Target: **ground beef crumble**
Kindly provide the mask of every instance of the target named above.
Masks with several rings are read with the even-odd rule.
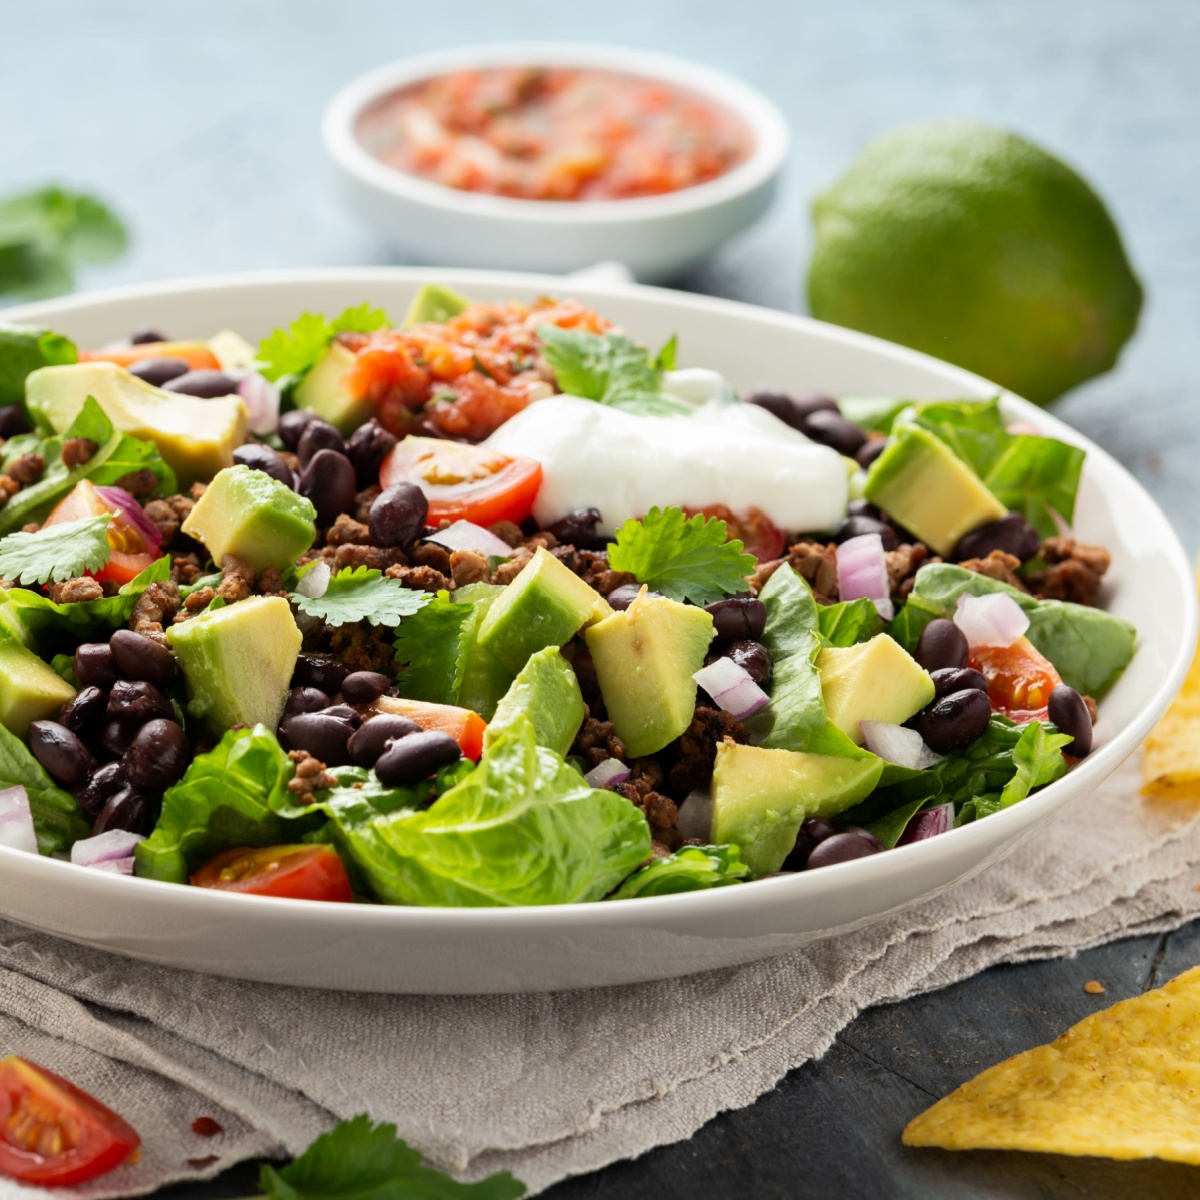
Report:
[[[17,494],[21,488],[21,484],[11,477],[5,474],[0,474],[0,507],[3,507],[11,497]]]
[[[315,798],[314,792],[336,786],[338,779],[327,771],[325,764],[304,750],[288,751],[288,756],[297,766],[293,777],[286,786],[300,804],[305,805],[313,804]]]
[[[403,586],[415,590],[422,590],[433,593],[452,588],[452,582],[450,578],[430,566],[414,566],[395,565],[387,568],[384,575],[399,581]]]
[[[1031,573],[1028,580],[1030,588],[1038,598],[1062,600],[1092,606],[1096,606],[1103,577],[1111,566],[1111,554],[1106,548],[1078,541],[1070,537],[1051,537],[1042,542],[1040,558],[1047,564],[1045,568]]]
[[[592,767],[609,758],[624,759],[626,751],[624,743],[614,734],[612,722],[598,719],[591,715],[591,710],[585,706],[585,717],[569,753],[583,758]]]
[[[165,642],[164,628],[173,622],[180,609],[181,600],[178,586],[173,582],[154,582],[149,585],[135,603],[129,622],[130,629],[161,643]]]
[[[216,594],[227,604],[236,603],[247,598],[252,594],[255,583],[255,573],[249,565],[235,555],[227,554],[222,558],[221,569],[222,582],[216,587]]]
[[[47,585],[47,594],[53,602],[63,604],[79,603],[104,597],[104,590],[101,584],[89,577],[81,577],[59,582],[52,582]]]
[[[368,545],[371,540],[370,531],[367,525],[350,517],[346,514],[340,514],[336,519],[333,525],[326,530],[325,537],[326,544],[330,546],[353,545]]]
[[[28,486],[38,481],[41,477],[45,467],[45,458],[38,454],[24,454],[18,456],[8,463],[6,469],[6,474],[14,480],[23,486]]]
[[[336,547],[333,556],[332,568],[335,572],[348,568],[362,567],[388,572],[390,568],[405,566],[408,561],[404,551],[396,547],[383,547],[355,544],[344,544]]]
[[[449,555],[449,565],[455,587],[465,587],[475,583],[486,582],[489,574],[487,558],[481,553],[473,550],[457,550]]]
[[[956,565],[1024,592],[1028,591],[1024,581],[1018,575],[1021,565],[1020,560],[1015,556],[1000,550],[993,550],[984,558],[967,559]]]
[[[98,448],[97,444],[89,439],[76,437],[66,439],[63,443],[61,454],[62,462],[70,471],[90,461]]]
[[[678,758],[668,774],[671,793],[682,800],[691,791],[698,788],[707,788],[711,782],[717,746],[726,740],[742,744],[748,743],[748,736],[744,727],[730,715],[719,709],[698,705],[688,728],[677,742]]]

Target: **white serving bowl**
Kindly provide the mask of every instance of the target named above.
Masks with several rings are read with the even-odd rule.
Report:
[[[998,861],[1065,806],[1088,793],[1134,751],[1180,686],[1196,643],[1197,605],[1189,565],[1173,529],[1151,497],[1113,458],[1058,420],[1024,401],[1006,395],[1006,413],[1088,450],[1077,509],[1077,532],[1114,552],[1106,606],[1139,628],[1136,658],[1102,704],[1095,751],[1064,778],[1009,809],[927,841],[835,866],[705,892],[635,900],[521,909],[434,909],[330,904],[249,897],[106,874],[0,847],[0,915],[74,941],[172,966],[249,979],[338,989],[428,993],[489,993],[608,985],[681,975],[767,957],[879,919],[924,899]],[[805,318],[720,300],[630,285],[579,284],[549,277],[469,271],[396,268],[258,274],[130,288],[45,302],[7,311],[4,319],[47,323],[89,346],[101,345],[148,321],[177,337],[203,337],[228,326],[255,340],[304,311],[334,313],[364,300],[401,314],[420,283],[434,277],[472,297],[489,300],[554,293],[576,295],[653,346],[678,333],[682,364],[716,368],[742,389],[764,384],[838,394],[989,398],[999,390],[985,380],[910,350]]]
[[[497,268],[565,272],[606,260],[624,263],[642,280],[659,281],[670,278],[758,219],[768,209],[789,150],[790,136],[783,115],[765,96],[723,72],[673,57],[626,48],[584,44],[527,42],[451,49],[400,60],[356,78],[334,97],[323,116],[323,140],[335,167],[339,189],[349,205],[387,239],[421,261]],[[746,161],[712,181],[666,195],[602,201],[538,201],[467,192],[440,185],[381,163],[364,148],[355,132],[360,115],[373,101],[403,86],[459,69],[533,64],[600,68],[659,80],[703,96],[739,116],[750,130],[754,146]]]

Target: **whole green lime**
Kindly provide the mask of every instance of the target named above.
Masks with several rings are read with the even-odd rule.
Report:
[[[808,282],[812,315],[906,345],[967,368],[1043,406],[1084,380],[1112,367],[1137,323],[1143,296],[1110,213],[1089,185],[1065,164],[1020,136],[976,122],[943,120],[900,127],[872,142],[840,180],[813,203],[817,240]]]

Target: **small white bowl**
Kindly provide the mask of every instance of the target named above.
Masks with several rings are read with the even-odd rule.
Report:
[[[422,261],[454,265],[564,272],[607,260],[624,263],[641,280],[658,281],[670,278],[758,219],[769,208],[791,144],[783,114],[759,92],[720,71],[669,56],[626,48],[570,43],[524,42],[459,48],[407,58],[359,76],[334,96],[323,117],[323,138],[336,169],[339,189],[349,205],[390,241]],[[738,116],[749,129],[753,146],[746,161],[713,180],[664,195],[600,201],[540,201],[457,190],[383,164],[362,145],[356,129],[362,112],[374,101],[402,87],[456,70],[517,65],[589,67],[660,80],[704,97]]]

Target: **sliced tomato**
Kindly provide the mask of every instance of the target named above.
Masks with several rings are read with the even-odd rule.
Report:
[[[82,479],[55,508],[45,522],[44,526],[73,521],[110,513],[113,518],[108,527],[107,534],[110,550],[110,561],[99,571],[89,573],[99,581],[111,580],[123,584],[129,582],[156,561],[159,547],[151,545],[145,532],[137,527],[124,511],[104,498],[90,481]]]
[[[329,845],[290,845],[261,848],[236,847],[217,855],[190,877],[191,885],[254,895],[336,902],[351,902],[352,896],[348,875],[340,857]]]
[[[64,1078],[21,1057],[10,1056],[0,1061],[0,1171],[26,1184],[69,1186],[89,1181],[127,1162],[140,1146],[140,1135],[121,1117]]]
[[[752,507],[742,514],[736,514],[724,504],[714,504],[697,508],[684,506],[684,511],[689,517],[698,513],[725,521],[728,540],[737,539],[742,541],[745,552],[752,554],[761,563],[779,558],[783,554],[786,544],[786,534],[770,520],[764,512],[756,507]]]
[[[413,721],[423,729],[445,731],[457,741],[464,755],[474,761],[478,760],[482,751],[486,723],[480,715],[472,710],[454,706],[383,696],[376,701],[374,706],[377,711],[401,715]]]
[[[435,525],[442,520],[466,520],[485,527],[500,520],[520,522],[530,515],[542,478],[542,465],[530,458],[506,456],[486,448],[433,438],[410,436],[400,441],[383,462],[380,472],[380,484],[386,488],[401,482],[416,483],[429,500],[429,522]]]
[[[191,370],[220,370],[221,364],[207,343],[202,341],[170,341],[162,342],[144,343],[105,350],[79,351],[79,361],[108,361],[127,367],[136,362],[149,358],[167,357],[181,359],[187,362]]]
[[[989,696],[994,710],[1002,713],[1018,723],[1026,723],[1033,720],[1047,721],[1047,708],[1050,692],[1063,681],[1054,666],[1023,636],[1008,647],[976,647],[971,652],[969,665],[982,673],[988,681]]]

